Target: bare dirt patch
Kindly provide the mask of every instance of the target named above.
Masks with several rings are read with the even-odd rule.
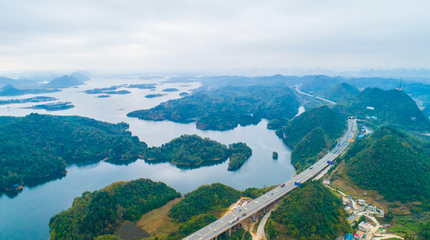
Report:
[[[121,239],[126,240],[138,240],[140,239],[149,237],[150,235],[149,233],[142,229],[137,226],[133,222],[127,221],[121,227],[115,234],[116,235],[120,237]]]
[[[178,198],[169,202],[161,208],[155,209],[143,215],[137,223],[136,225],[153,236],[156,236],[160,238],[164,238],[165,237],[172,232],[178,230],[178,224],[174,223],[174,221],[170,218],[167,215],[173,205],[177,203],[184,198]]]

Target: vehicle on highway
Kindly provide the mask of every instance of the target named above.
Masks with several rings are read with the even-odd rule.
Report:
[[[281,188],[285,186],[285,183],[284,183],[280,186]]]
[[[246,216],[246,213],[243,213],[242,216]]]
[[[311,166],[310,169],[313,169],[313,166]]]

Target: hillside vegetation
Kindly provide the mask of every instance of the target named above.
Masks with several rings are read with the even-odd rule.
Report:
[[[126,221],[137,221],[145,213],[164,205],[169,201],[181,196],[177,191],[161,182],[154,182],[148,179],[140,179],[128,182],[117,182],[112,184],[101,190],[92,192],[84,192],[81,197],[75,198],[72,207],[52,217],[50,221],[50,239],[86,239],[91,240],[98,236],[108,234],[113,234],[116,228]],[[112,239],[109,235],[102,239]]]
[[[223,130],[233,129],[239,125],[244,126],[251,124],[256,124],[263,118],[270,119],[287,117],[286,118],[291,119],[298,111],[299,104],[292,90],[283,86],[264,86],[236,87],[229,86],[218,89],[214,89],[202,92],[198,92],[180,99],[172,100],[168,101],[148,110],[138,110],[130,113],[126,116],[133,117],[138,117],[139,119],[160,121],[161,120],[169,120],[179,122],[196,121],[196,126],[200,129]]]
[[[354,86],[344,82],[339,84],[332,89],[328,90],[325,94],[325,98],[330,99],[328,100],[336,101],[336,102],[344,100],[348,98],[356,95],[360,92],[357,87]]]
[[[366,139],[355,142],[345,156],[346,172],[352,182],[363,188],[368,189],[376,190],[389,201],[395,201],[410,202],[417,201],[428,202],[430,198],[430,147],[429,143],[423,143],[408,135],[389,128],[383,128],[378,130]]]
[[[339,103],[334,108],[334,110],[347,116],[352,115],[371,122],[377,125],[388,125],[412,130],[425,131],[430,130],[430,121],[426,115],[419,109],[414,100],[411,99],[405,92],[397,90],[382,90],[378,88],[367,88],[357,95]],[[377,117],[377,119],[370,119],[371,116]],[[374,110],[366,109],[373,106]],[[370,118],[366,119],[366,115]]]
[[[345,219],[346,217],[343,211],[342,201],[333,194],[318,181],[312,181],[304,184],[298,189],[294,191],[287,197],[280,200],[279,205],[272,213],[265,227],[268,234],[268,239],[295,239],[306,240],[313,239],[320,240],[318,239],[330,240],[334,239],[340,234],[344,234],[353,231]]]
[[[302,139],[314,129],[320,127],[326,132],[329,137],[334,139],[340,137],[345,127],[345,122],[332,110],[326,106],[321,106],[323,107],[314,108],[308,111],[307,111],[293,119],[289,124],[276,132],[277,135],[282,138],[284,142],[288,145],[293,147],[297,145]]]
[[[325,130],[319,127],[314,129],[301,140],[294,148],[291,154],[291,163],[300,171],[304,170],[313,164],[319,159],[323,157],[327,149],[331,149],[333,142],[325,131]]]
[[[291,161],[298,171],[302,171],[313,164],[325,154],[333,145],[335,140],[341,136],[345,126],[344,122],[333,110],[326,106],[321,106],[323,107],[314,108],[296,117],[288,123],[288,125],[276,131],[276,133],[285,143],[293,148],[291,155]]]
[[[96,157],[101,158],[116,158],[127,159],[144,154],[147,146],[144,142],[140,142],[138,138],[126,130],[129,126],[125,123],[112,124],[98,121],[89,118],[73,116],[56,116],[33,114],[23,117],[0,117],[0,160],[0,177],[1,175],[0,187],[9,187],[14,184],[22,184],[23,179],[40,177],[65,172],[66,159],[87,159]]]

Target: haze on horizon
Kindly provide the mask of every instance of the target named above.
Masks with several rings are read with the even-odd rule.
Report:
[[[166,71],[221,71],[244,68],[319,68],[351,70],[365,68],[383,69],[404,68],[430,68],[430,26],[430,1],[343,1],[339,0],[313,1],[270,0],[266,1],[227,1],[223,0],[211,1],[139,1],[135,0],[115,1],[52,1],[43,0],[39,1],[1,1],[0,14],[0,71],[59,69],[84,69],[155,72]]]

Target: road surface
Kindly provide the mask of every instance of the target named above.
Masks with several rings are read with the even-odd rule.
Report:
[[[350,142],[346,140],[353,138],[357,128],[356,121],[355,119],[348,119],[348,129],[335,148],[330,151],[330,152],[312,166],[275,188],[265,194],[250,202],[245,206],[223,217],[192,234],[184,238],[186,240],[212,239],[234,226],[238,223],[276,201],[298,187],[294,182],[300,182],[302,183],[307,181],[316,175],[329,165],[327,161],[333,161],[338,156],[344,152]]]
[[[301,94],[304,95],[314,98],[327,102],[332,104],[336,104],[336,102],[326,99],[324,99],[324,98],[313,95],[300,91],[299,88],[301,84],[295,88],[296,91]]]

